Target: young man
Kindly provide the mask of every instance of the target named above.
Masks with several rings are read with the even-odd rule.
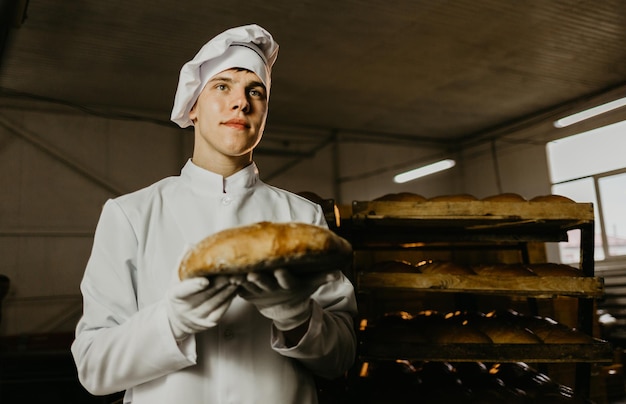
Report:
[[[263,183],[252,160],[253,149],[261,139],[267,117],[272,68],[279,48],[269,33],[255,24],[227,30],[207,43],[182,69],[171,119],[182,127],[194,125],[195,139],[193,155],[182,170],[181,175],[164,179],[142,190],[106,202],[97,227],[92,252],[81,285],[85,308],[72,349],[81,382],[92,394],[103,395],[125,390],[124,404],[186,403],[257,403],[304,404],[317,402],[313,375],[331,378],[342,375],[353,363],[356,347],[352,318],[357,313],[353,287],[339,270],[299,279],[283,269],[263,274],[252,273],[238,277],[196,278],[180,281],[176,275],[179,261],[187,246],[223,229],[265,221],[287,222],[294,221],[326,226],[321,207],[301,197]]]

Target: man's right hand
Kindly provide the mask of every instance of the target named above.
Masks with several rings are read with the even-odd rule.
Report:
[[[216,326],[227,310],[236,294],[239,283],[236,279],[224,276],[217,276],[210,279],[200,277],[183,280],[171,287],[166,296],[166,303],[167,313],[173,334],[177,341],[183,340],[188,336],[212,327]]]

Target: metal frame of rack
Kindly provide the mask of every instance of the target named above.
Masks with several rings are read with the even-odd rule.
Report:
[[[578,329],[589,335],[593,333],[594,300],[602,297],[604,290],[603,279],[594,276],[594,217],[593,204],[536,202],[494,202],[478,201],[456,202],[409,202],[355,201],[352,205],[352,218],[344,221],[337,231],[352,243],[354,250],[433,249],[445,249],[454,244],[455,248],[518,249],[525,264],[529,262],[527,242],[566,242],[568,230],[581,230],[581,277],[487,278],[481,276],[372,273],[356,268],[351,275],[358,291],[371,290],[407,290],[434,293],[516,295],[533,299],[557,296],[570,296],[578,299]],[[539,344],[535,346],[508,344],[453,344],[436,347],[417,343],[390,341],[379,343],[361,340],[360,354],[365,357],[395,359],[402,357],[425,360],[454,361],[505,361],[562,362],[576,363],[576,392],[588,398],[590,391],[591,363],[612,362],[612,350],[609,344],[600,340],[591,344]]]

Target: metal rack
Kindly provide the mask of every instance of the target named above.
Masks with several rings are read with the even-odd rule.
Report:
[[[569,296],[578,299],[578,329],[593,336],[594,300],[603,296],[604,286],[602,278],[594,277],[594,220],[593,205],[589,203],[509,202],[468,201],[460,202],[409,202],[355,201],[352,205],[352,216],[340,226],[341,234],[351,242],[355,251],[423,249],[510,249],[520,251],[522,263],[529,263],[528,242],[566,242],[568,230],[581,230],[581,253],[580,277],[487,277],[479,275],[462,275],[370,272],[355,266],[351,275],[359,293],[368,291],[393,293],[397,291],[427,293],[450,293],[455,296],[490,295],[518,296],[532,301],[560,296]],[[423,360],[456,361],[525,361],[545,363],[562,362],[576,363],[576,392],[582,396],[589,396],[591,363],[611,362],[613,353],[609,344],[600,340],[587,344],[538,344],[533,346],[512,344],[459,344],[433,345],[386,339],[378,337],[371,339],[361,334],[360,355],[375,359],[411,358]]]

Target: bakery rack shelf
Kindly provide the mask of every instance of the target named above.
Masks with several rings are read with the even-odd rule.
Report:
[[[359,275],[357,279],[357,287],[359,291],[374,290],[414,290],[436,292],[460,293],[464,292],[500,295],[515,295],[539,298],[550,298],[556,296],[588,297],[599,298],[604,295],[604,288],[603,279],[598,277],[578,277],[556,276],[527,277],[505,276],[500,277],[476,275],[426,274],[366,272]]]
[[[594,220],[593,207],[591,203],[561,203],[539,202],[495,202],[475,201],[453,202],[398,202],[376,201],[354,201],[352,205],[353,220],[362,217],[376,219],[388,218],[413,219],[429,219],[435,221],[440,220],[446,222],[461,220],[470,222],[474,221],[476,225],[497,222],[510,222],[511,224],[528,222],[541,223],[561,223],[573,227],[581,222]]]
[[[416,342],[392,340],[387,341],[381,340],[373,341],[361,340],[360,355],[371,360],[376,359],[383,360],[391,358],[398,358],[408,360],[421,360],[449,362],[498,362],[502,361],[513,362],[558,363],[611,363],[613,356],[613,351],[609,343],[602,341],[587,344],[491,344],[469,343],[447,344],[427,344]]]
[[[452,202],[418,202],[355,201],[352,205],[352,225],[356,243],[366,243],[372,245],[383,243],[395,244],[418,239],[423,242],[428,241],[443,241],[453,239],[457,241],[551,241],[567,241],[567,230],[584,227],[594,222],[593,204],[587,203],[509,202],[486,202],[482,201]]]
[[[590,337],[593,333],[593,302],[604,295],[603,279],[594,276],[594,204],[527,201],[506,202],[478,201],[353,201],[351,217],[343,223],[340,231],[352,244],[355,252],[363,252],[407,250],[511,249],[520,250],[522,263],[529,264],[529,242],[566,242],[570,230],[580,230],[580,276],[542,276],[530,277],[373,272],[365,268],[353,268],[357,289],[362,297],[375,300],[399,292],[449,293],[457,299],[460,295],[500,295],[521,297],[533,301],[537,298],[552,298],[558,296],[568,296],[578,299],[578,329]],[[583,396],[589,396],[590,363],[612,362],[613,353],[610,344],[599,340],[585,344],[487,344],[464,343],[435,345],[409,339],[393,339],[394,332],[382,339],[370,338],[360,331],[360,356],[371,359],[408,359],[438,361],[475,362],[511,361],[554,363],[563,362],[576,363],[576,390]]]

